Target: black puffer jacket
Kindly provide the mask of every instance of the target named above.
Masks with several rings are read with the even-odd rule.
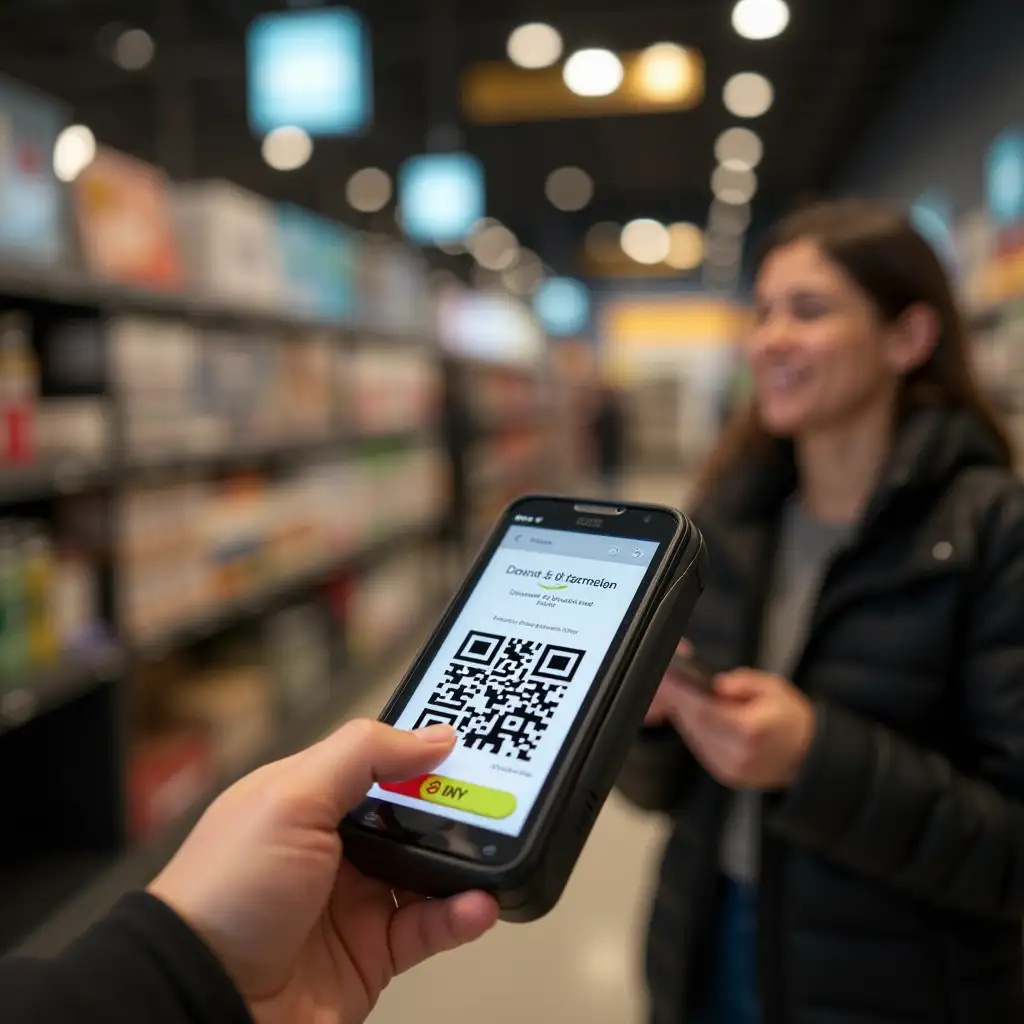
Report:
[[[829,567],[794,680],[816,702],[817,730],[801,773],[791,789],[764,797],[759,925],[759,979],[765,1024],[1016,1024],[1024,1021],[1024,963],[1021,928],[1024,911],[1024,489],[1001,462],[997,447],[980,423],[965,413],[929,409],[908,417],[859,532]],[[729,794],[698,767],[673,731],[656,730],[641,736],[619,784],[626,795],[644,807],[672,812],[676,826],[665,853],[648,942],[648,976],[657,1024],[681,1024],[708,973],[704,963],[713,913],[719,842]],[[792,456],[780,448],[773,456],[731,474],[695,513],[711,555],[710,579],[687,632],[702,659],[717,671],[753,662],[781,505],[795,484]]]

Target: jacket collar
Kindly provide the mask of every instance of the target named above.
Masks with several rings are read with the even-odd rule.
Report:
[[[865,515],[864,526],[872,523],[898,501],[915,492],[941,490],[962,470],[977,466],[1006,467],[999,444],[987,427],[971,411],[932,404],[909,411],[901,422],[891,451]],[[775,517],[785,501],[797,487],[797,473],[793,445],[789,441],[777,440],[764,450],[747,456],[723,476],[711,503],[715,509],[738,521],[764,521]]]

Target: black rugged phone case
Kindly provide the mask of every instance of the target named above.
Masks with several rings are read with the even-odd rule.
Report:
[[[600,810],[614,784],[658,686],[683,635],[694,606],[702,590],[707,555],[701,535],[693,523],[685,519],[686,531],[658,604],[652,610],[624,670],[619,669],[619,682],[610,691],[599,720],[587,733],[574,736],[546,791],[551,805],[541,816],[544,823],[513,863],[494,867],[443,853],[405,845],[344,821],[341,825],[346,857],[361,871],[401,889],[439,898],[470,889],[483,889],[497,896],[503,921],[527,922],[541,917],[556,906]]]

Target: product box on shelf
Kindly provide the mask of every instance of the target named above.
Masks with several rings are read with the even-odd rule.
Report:
[[[42,461],[60,464],[66,460],[97,465],[107,460],[112,449],[112,420],[109,403],[101,398],[47,398],[38,403],[36,415],[36,443],[38,458]]]
[[[438,419],[441,384],[437,362],[429,351],[382,349],[364,346],[348,358],[348,416],[353,429],[367,435],[430,429]]]
[[[108,326],[108,342],[113,389],[121,404],[126,451],[130,457],[142,460],[155,457],[207,450],[211,442],[200,432],[194,395],[194,381],[201,356],[200,336],[196,329],[185,323],[146,317],[117,317]]]
[[[160,834],[190,809],[212,789],[218,777],[209,741],[200,729],[181,729],[139,738],[130,753],[127,774],[127,812],[129,837],[132,842],[145,842]]]
[[[424,570],[424,557],[421,551],[413,550],[408,553],[394,556],[355,581],[346,608],[346,635],[349,656],[356,662],[370,662],[408,638],[410,629],[415,626],[424,612],[424,582],[429,576]]]
[[[170,184],[163,172],[152,166],[105,147],[99,147],[93,161],[79,175],[73,183],[72,192],[81,250],[87,269],[100,280],[178,291],[184,283],[180,250],[172,212]]]
[[[312,331],[283,340],[278,347],[277,399],[282,436],[294,440],[327,437],[334,429],[334,397],[332,379],[332,363],[336,349],[329,335],[322,331]]]
[[[276,210],[276,229],[283,276],[282,301],[285,308],[300,314],[341,322],[352,321],[356,312],[356,281],[359,238],[348,229],[293,205],[285,204]]]
[[[33,320],[26,312],[15,310],[0,313],[0,465],[24,465],[34,461],[37,453],[37,408],[39,392],[39,368],[32,342]]]
[[[98,579],[94,563],[60,535],[56,539],[44,523],[10,519],[0,524],[0,686],[19,683],[25,672],[51,667],[63,659],[72,659],[88,652],[107,638],[107,631],[101,621]]]
[[[54,173],[53,156],[58,135],[67,122],[67,107],[44,94],[0,75],[0,257],[56,264],[66,255],[68,248],[65,230],[64,192]]]
[[[266,659],[275,682],[282,710],[287,717],[306,716],[325,704],[332,692],[332,645],[326,609],[317,603],[309,602],[277,612],[267,623],[265,633]]]
[[[215,180],[178,185],[175,195],[175,208],[185,259],[190,292],[243,309],[279,310],[282,301],[283,279],[276,227],[276,212],[273,204],[264,198],[225,181]]]
[[[246,769],[251,761],[272,742],[276,729],[272,681],[266,668],[256,665],[208,669],[180,680],[161,694],[161,717],[173,727],[202,731],[209,743],[218,772],[235,774]]]
[[[119,496],[115,520],[115,603],[124,634],[133,639],[142,639],[204,614],[216,597],[206,559],[205,516],[209,501],[206,486],[191,482],[164,486],[128,488]]]
[[[384,241],[372,241],[360,246],[358,263],[359,297],[359,322],[367,331],[388,335],[429,337],[433,332],[434,323],[433,304],[427,280],[427,266],[421,258],[400,244]]]

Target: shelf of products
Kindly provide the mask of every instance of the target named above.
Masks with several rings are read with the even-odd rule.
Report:
[[[0,778],[31,781],[5,790],[0,860],[0,951],[38,931],[60,946],[111,891],[145,883],[208,801],[239,773],[312,742],[358,692],[361,680],[439,605],[437,526],[449,502],[450,478],[438,435],[441,396],[439,327],[423,259],[413,252],[219,181],[175,185],[158,169],[102,146],[71,185],[58,184],[45,160],[34,173],[37,222],[14,241],[0,236]],[[487,436],[489,518],[511,490],[530,489],[540,457],[536,431],[548,413],[542,373],[523,365],[543,352],[544,339],[521,302],[485,300],[463,304],[459,329],[477,332],[488,354],[512,343],[521,367],[509,373],[482,371],[480,421]],[[63,116],[41,95],[26,92],[18,102],[36,105],[52,122],[54,140]],[[39,930],[69,900],[71,909]]]
[[[203,735],[202,727],[188,740],[150,737],[134,745],[130,762],[133,766],[131,822],[140,838],[122,853],[104,855],[88,851],[67,852],[29,859],[7,877],[0,870],[0,903],[4,904],[6,936],[20,937],[20,952],[34,956],[51,956],[98,918],[125,892],[144,886],[169,858],[213,798],[236,779],[264,763],[280,759],[315,742],[344,714],[368,687],[401,671],[392,647],[373,660],[353,664],[341,672],[333,686],[302,713],[287,715],[275,735],[267,739],[259,718],[260,692],[268,683],[250,671],[248,679],[229,679],[227,703],[246,699],[238,696],[248,687],[250,701],[257,710],[247,724],[240,751],[234,744],[242,733],[229,725],[218,741]],[[423,592],[423,607],[428,610],[404,625],[403,637],[414,637],[430,628],[438,599],[427,586]],[[190,693],[184,699],[184,718],[196,721],[195,705],[206,711],[208,703]],[[62,908],[41,924],[38,907]],[[266,740],[257,749],[252,745],[257,734]],[[302,632],[297,628],[290,638],[292,646]],[[288,647],[289,639],[278,640],[280,650]],[[320,655],[314,655],[303,667],[308,668]]]
[[[5,801],[6,828],[0,846],[0,950],[11,947],[108,875],[120,879],[180,839],[181,830],[218,791],[245,770],[307,744],[357,695],[363,673],[430,611],[436,534],[447,496],[447,476],[437,437],[439,367],[429,341],[348,328],[263,304],[255,314],[235,315],[222,294],[190,299],[48,271],[6,274],[0,271],[0,446],[0,777],[33,779]]]

